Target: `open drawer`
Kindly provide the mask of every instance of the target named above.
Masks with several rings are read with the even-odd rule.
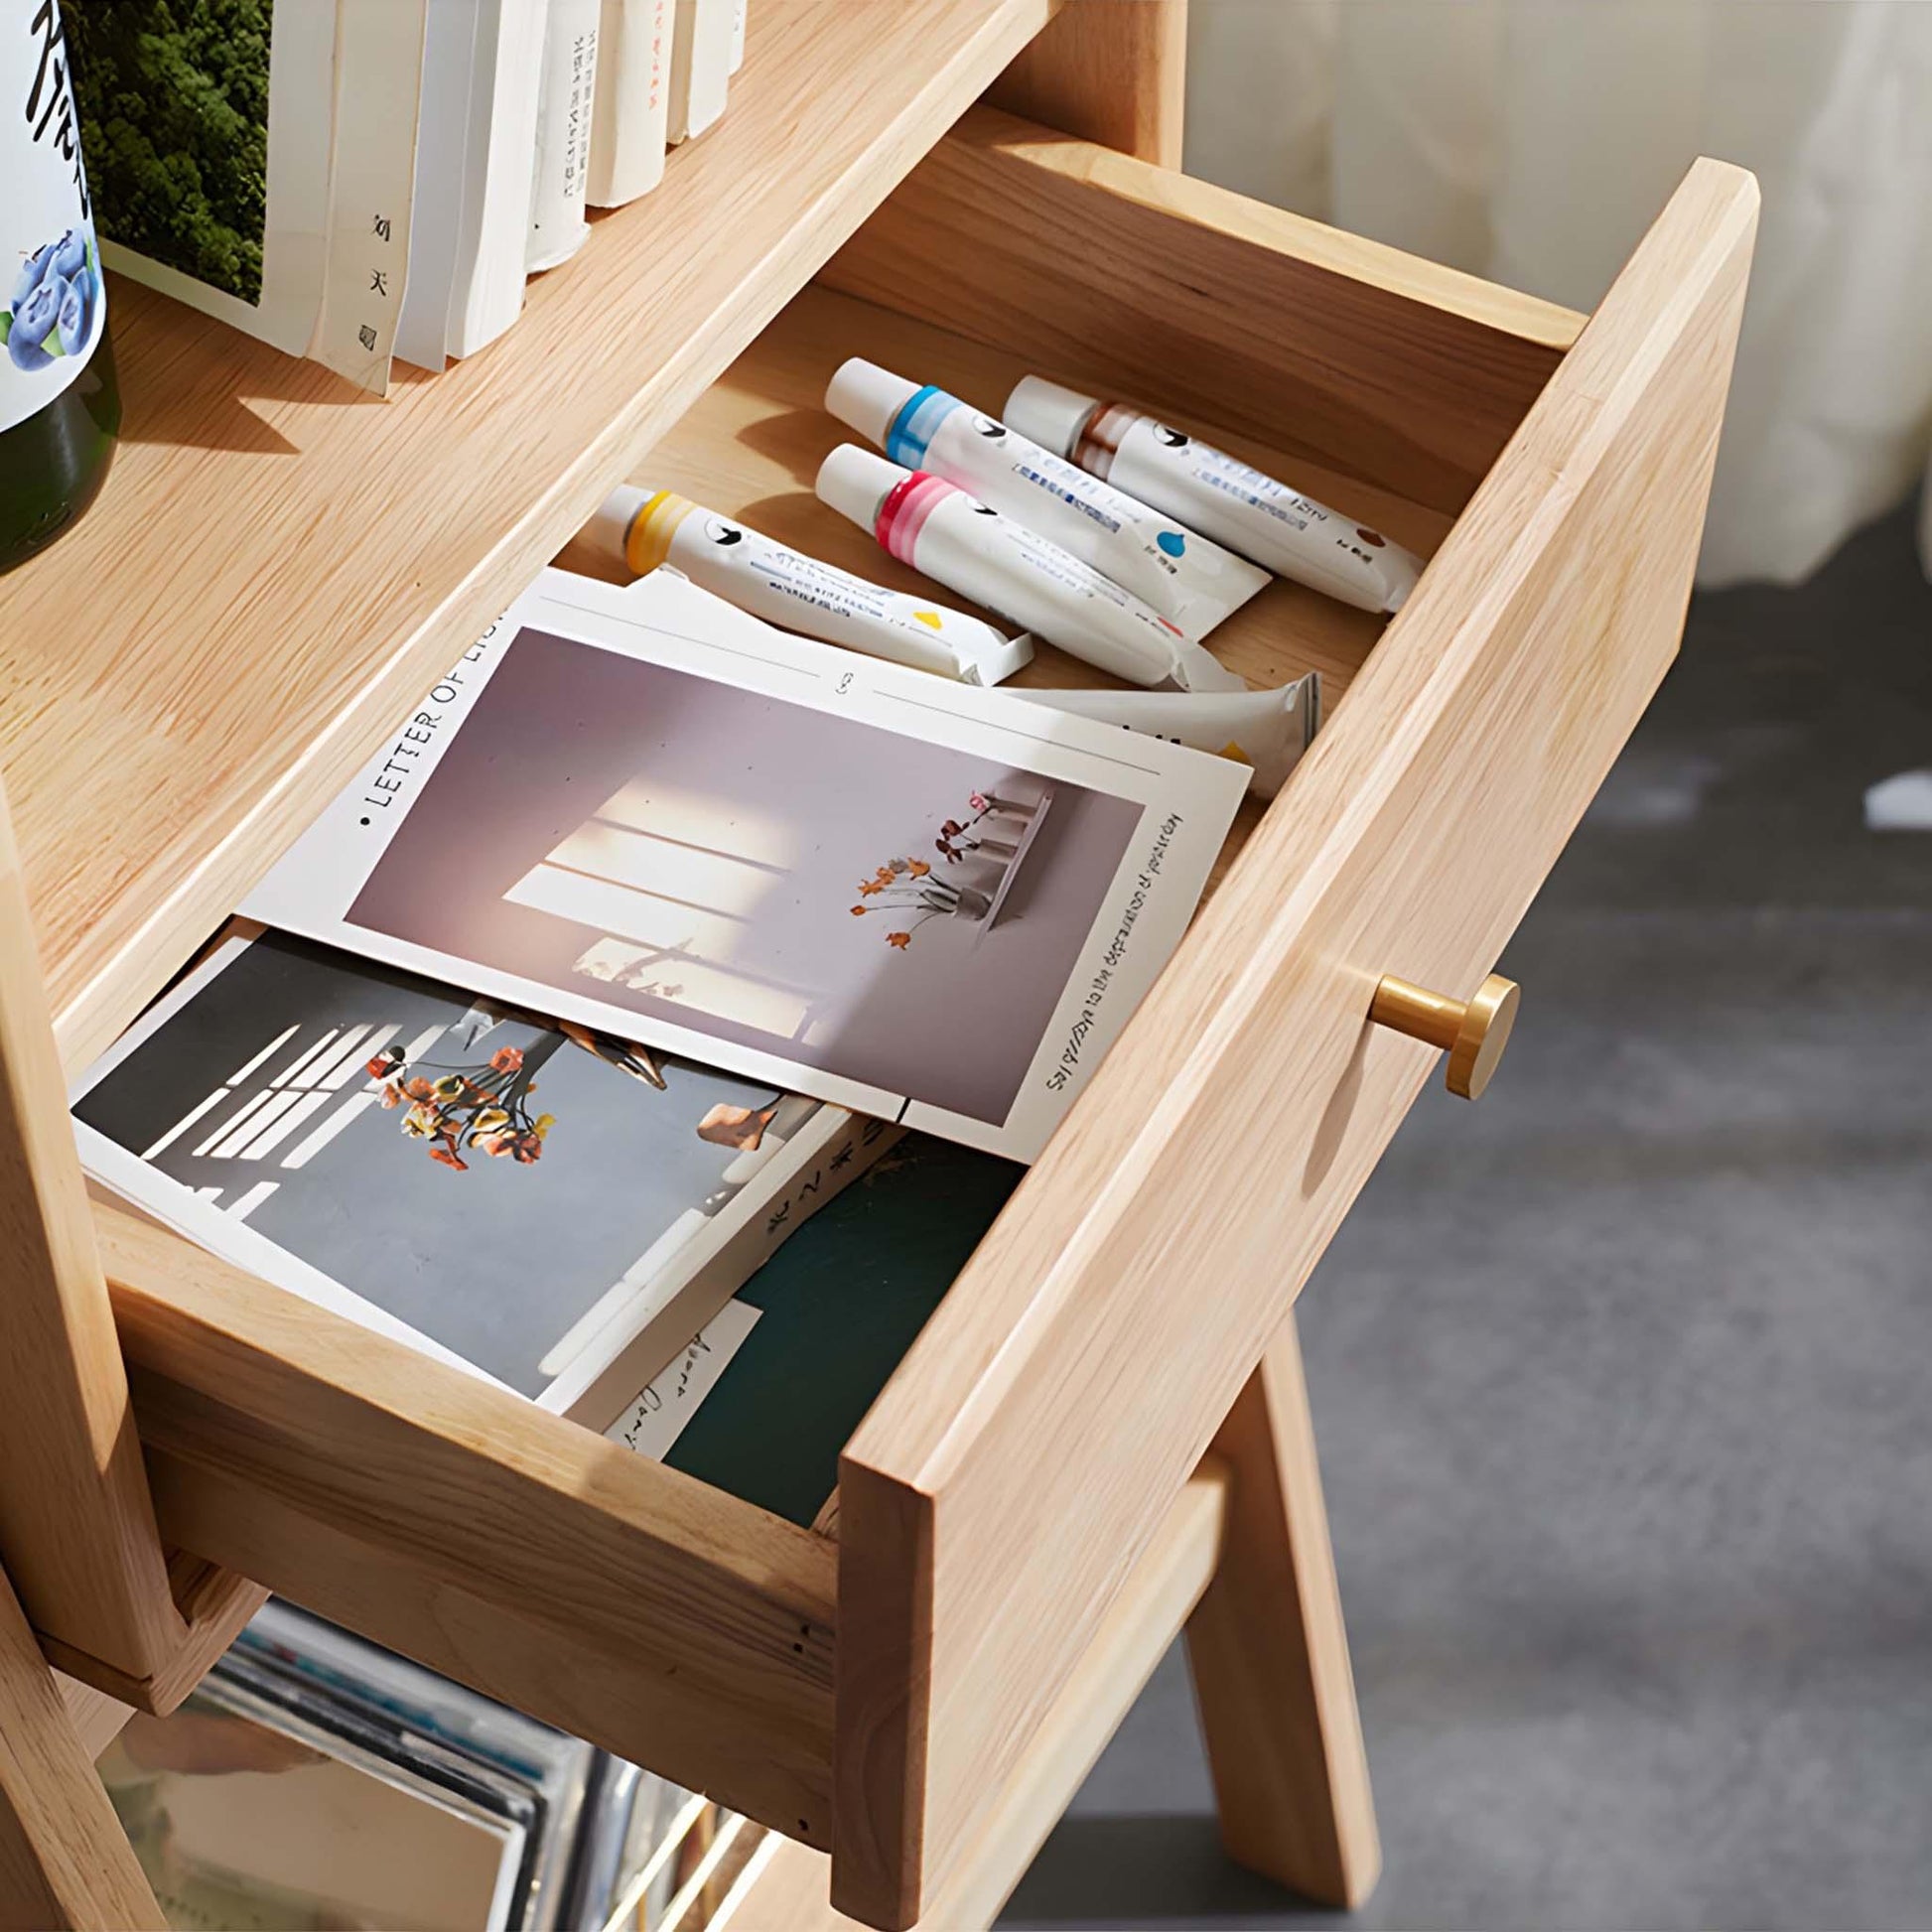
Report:
[[[1277,584],[1213,634],[1215,651],[1258,684],[1322,670],[1330,722],[1273,807],[1243,814],[1222,876],[1184,945],[845,1449],[836,1538],[795,1527],[261,1286],[113,1209],[97,1217],[162,1528],[167,1540],[831,1852],[841,1908],[880,1925],[910,1923],[957,1862],[1433,1065],[1430,1049],[1370,1027],[1370,997],[1385,972],[1465,996],[1491,967],[1675,652],[1692,575],[1755,220],[1754,185],[1735,169],[1700,162],[1590,322],[980,108],[936,150],[636,471],[798,546],[882,578],[898,568],[808,493],[819,457],[844,434],[819,406],[830,369],[856,352],[994,409],[1025,370],[1143,402],[1434,556],[1419,590],[1389,624]],[[1027,681],[1093,681],[1093,673],[1040,661]]]

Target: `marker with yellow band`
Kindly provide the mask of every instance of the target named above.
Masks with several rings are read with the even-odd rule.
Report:
[[[1032,660],[1031,637],[1007,638],[991,624],[966,614],[874,584],[777,543],[672,492],[623,486],[611,493],[593,520],[592,529],[599,543],[638,577],[666,563],[703,588],[753,615],[786,629],[968,683],[993,686]]]

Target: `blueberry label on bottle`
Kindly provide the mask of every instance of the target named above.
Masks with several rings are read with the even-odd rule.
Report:
[[[0,431],[33,415],[61,394],[86,366],[104,327],[105,292],[80,154],[78,115],[58,0],[0,0],[0,155],[7,183],[0,212]]]

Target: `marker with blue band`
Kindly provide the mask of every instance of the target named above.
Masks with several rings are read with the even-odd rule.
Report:
[[[956,397],[930,384],[916,390],[903,404],[889,427],[885,442],[885,453],[893,461],[907,469],[916,470],[922,468],[929,443],[940,424],[950,413],[965,406]]]

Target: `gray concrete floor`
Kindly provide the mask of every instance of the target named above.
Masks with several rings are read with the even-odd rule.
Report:
[[[1861,535],[1809,586],[1699,597],[1678,665],[1501,965],[1526,991],[1508,1063],[1474,1109],[1434,1091],[1416,1108],[1301,1303],[1303,1333],[1386,1856],[1381,1889],[1354,1921],[1309,1908],[1221,1860],[1182,1658],[1169,1656],[1010,1905],[1005,1925],[1587,1928],[1932,1928],[1932,833],[1864,831],[1863,787],[1932,759],[1932,605],[1902,512]]]

